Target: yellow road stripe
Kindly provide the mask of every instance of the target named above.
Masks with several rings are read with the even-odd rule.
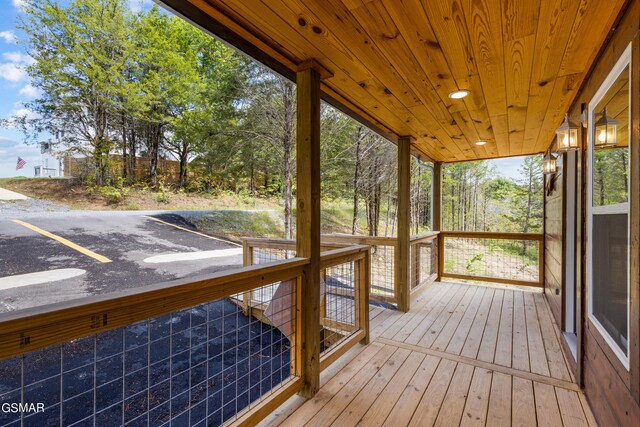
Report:
[[[43,235],[59,242],[85,255],[95,259],[103,263],[107,263],[111,262],[111,260],[90,250],[76,244],[62,237],[58,236],[40,228],[25,222],[18,220],[13,220],[13,222],[23,226],[27,228]]]
[[[242,245],[234,242],[218,238],[188,229],[156,218],[148,216],[142,216],[145,218],[153,220],[157,222],[171,226],[175,228],[195,234],[207,238],[215,240],[237,246],[242,247]]]

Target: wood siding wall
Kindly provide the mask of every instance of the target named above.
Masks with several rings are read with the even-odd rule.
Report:
[[[638,287],[640,280],[637,273],[639,258],[638,238],[640,218],[638,212],[640,176],[638,172],[640,164],[638,132],[640,95],[639,91],[640,43],[640,0],[630,0],[624,12],[601,52],[589,76],[575,98],[569,113],[578,116],[599,88],[622,53],[632,41],[634,45],[632,56],[632,134],[630,144],[632,153],[630,202],[631,206],[631,266],[630,356],[630,372],[625,369],[590,322],[586,318],[586,309],[582,319],[582,361],[582,377],[586,393],[598,422],[602,425],[638,426],[640,418],[639,394],[640,384],[639,332],[640,328]],[[555,294],[555,288],[562,273],[562,267],[556,263],[561,260],[561,246],[555,233],[562,232],[561,222],[562,200],[558,203],[556,193],[546,199],[547,213],[545,217],[547,258],[546,277],[546,296],[557,320],[563,314],[561,300]],[[586,306],[588,266],[584,257],[587,236],[584,214],[577,234],[584,237],[582,241],[578,240],[577,245],[582,256],[577,262],[577,275],[582,306]],[[587,176],[577,183],[583,193],[579,200],[583,201]],[[582,212],[585,205],[582,201]]]
[[[562,266],[563,256],[563,224],[564,220],[563,207],[563,169],[561,165],[562,157],[558,157],[558,166],[559,173],[554,176],[545,176],[545,254],[545,272],[544,276],[545,282],[544,286],[546,296],[553,315],[557,324],[562,325],[561,317],[562,309],[562,296],[563,270]]]

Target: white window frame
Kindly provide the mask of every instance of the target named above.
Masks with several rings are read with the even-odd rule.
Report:
[[[626,354],[620,348],[593,314],[593,270],[593,214],[627,214],[628,224],[628,234],[630,229],[630,215],[628,202],[603,206],[593,206],[593,159],[594,121],[595,109],[599,102],[603,99],[607,92],[624,70],[629,66],[629,100],[631,100],[631,45],[630,43],[588,105],[587,176],[587,220],[588,240],[587,263],[588,267],[587,282],[588,303],[587,316],[625,368],[629,370],[630,306],[630,253],[628,249],[627,292],[627,350]],[[629,133],[631,130],[631,108],[629,108]],[[630,153],[632,144],[627,144]]]

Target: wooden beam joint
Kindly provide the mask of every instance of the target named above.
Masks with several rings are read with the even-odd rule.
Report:
[[[330,78],[334,76],[333,72],[328,69],[315,59],[311,58],[305,60],[298,65],[296,71],[299,73],[306,70],[311,69],[315,71],[319,74],[320,80],[325,80]]]

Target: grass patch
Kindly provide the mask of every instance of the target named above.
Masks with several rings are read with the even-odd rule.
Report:
[[[213,211],[198,215],[183,215],[200,229],[215,235],[223,235],[233,239],[238,239],[242,237],[282,238],[284,234],[284,230],[281,211],[251,211],[223,210],[221,211]]]

